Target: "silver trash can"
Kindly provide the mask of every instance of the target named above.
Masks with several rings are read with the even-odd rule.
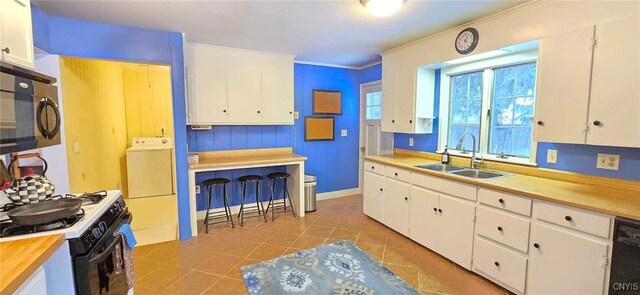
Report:
[[[304,178],[305,184],[304,183],[305,193],[305,212],[315,212],[316,210],[316,189],[317,185],[316,176],[309,175],[305,175],[305,180]]]

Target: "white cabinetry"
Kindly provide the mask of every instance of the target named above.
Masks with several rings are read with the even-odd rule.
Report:
[[[541,224],[535,224],[532,237],[533,248],[531,252],[528,280],[528,289],[527,294],[574,294],[578,295],[603,294],[605,290],[605,281],[608,252],[608,244],[575,234],[570,231]]]
[[[31,276],[13,295],[26,295],[41,294],[39,295],[47,294],[47,279],[46,274],[44,268],[40,267],[34,272]]]
[[[366,171],[364,174],[363,184],[364,188],[363,191],[363,212],[367,215],[381,222],[384,222],[384,191],[385,181],[384,176],[376,174],[372,172]]]
[[[439,205],[439,196],[437,193],[412,185],[410,194],[411,198],[410,204],[409,223],[412,230],[410,236],[413,240],[426,247],[433,250],[437,249],[437,240],[439,219],[439,215],[437,209]]]
[[[187,119],[189,125],[258,125],[293,124],[293,109],[294,105],[293,90],[293,56],[257,52],[228,48],[195,44],[186,44],[185,49],[185,60],[187,76]]]
[[[538,141],[632,147],[640,147],[640,118],[636,115],[640,107],[640,66],[640,51],[636,48],[640,47],[640,16],[635,16],[624,18],[547,37],[541,39],[539,48],[538,79],[535,138]]]
[[[407,183],[387,178],[385,181],[384,206],[384,223],[391,228],[400,233],[406,236],[409,236],[409,207],[410,185]]]
[[[381,124],[382,131],[389,132],[412,133],[419,134],[432,132],[433,110],[434,105],[435,73],[433,69],[421,69],[409,66],[410,62],[410,58],[400,53],[393,53],[383,56],[382,69],[382,119]]]
[[[473,246],[474,222],[475,212],[476,206],[465,201],[450,197],[444,196],[440,196],[439,207],[438,238],[436,251],[447,258],[460,265],[471,270],[471,262]]]
[[[31,12],[30,0],[0,0],[0,56],[2,60],[16,65],[28,68],[35,69],[34,59],[33,40]]]

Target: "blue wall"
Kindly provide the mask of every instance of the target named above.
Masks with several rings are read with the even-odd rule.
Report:
[[[547,143],[541,142],[537,144],[537,151],[536,160],[539,167],[553,169],[575,172],[593,175],[626,179],[640,181],[640,149],[570,144]],[[394,133],[394,147],[419,151],[432,152],[436,152],[437,148],[439,127],[439,121],[436,117],[434,125],[434,129],[432,134],[410,134]],[[598,153],[612,154],[616,154],[620,155],[620,165],[618,171],[599,169],[595,168]],[[558,163],[554,164],[546,163],[546,154],[548,149],[554,149],[558,151]],[[440,93],[440,70],[436,70],[436,78],[435,97],[439,97]],[[438,118],[439,110],[439,100],[436,99],[434,107],[434,113]],[[414,137],[414,146],[409,147],[409,139]]]
[[[177,186],[180,239],[187,240],[191,238],[191,232],[189,218],[188,181],[187,170],[187,147],[185,102],[184,91],[183,42],[181,33],[158,31],[95,23],[52,16],[47,15],[36,7],[32,6],[34,41],[35,46],[54,54],[92,58],[168,64],[171,68],[173,107],[177,181]]]

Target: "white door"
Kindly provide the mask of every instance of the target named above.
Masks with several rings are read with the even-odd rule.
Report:
[[[2,50],[0,53],[2,60],[18,65],[29,68],[34,68],[33,35],[32,30],[31,7],[29,0],[0,0],[0,46]]]
[[[587,144],[598,145],[633,147],[640,147],[640,101],[640,16],[636,15],[596,26],[597,45],[594,50],[591,96],[589,111],[589,119],[590,129],[587,139]]]
[[[568,230],[555,229],[544,225],[536,224],[534,228],[530,258],[527,294],[538,294],[542,295],[551,294],[583,295],[594,294],[603,294],[605,286],[606,260],[608,249],[606,244],[582,237],[572,233]]]
[[[393,148],[393,133],[386,132],[382,132],[381,126],[382,118],[382,108],[384,99],[382,94],[380,81],[377,81],[361,85],[361,109],[360,146],[361,156],[387,154],[391,153]],[[360,178],[362,181],[363,162],[360,157]]]
[[[412,185],[410,195],[410,202],[409,223],[411,238],[422,245],[430,249],[436,250],[436,242],[438,231],[438,224],[439,216],[437,209],[439,206],[439,195],[432,192]]]
[[[585,132],[589,99],[590,77],[591,73],[592,43],[594,32],[594,26],[584,28],[546,37],[540,40],[539,51],[536,105],[534,124],[534,134],[536,141],[581,144],[585,143]]]
[[[456,263],[468,269],[471,267],[472,250],[473,246],[475,206],[466,202],[450,197],[440,196],[439,207],[439,214],[437,252]]]
[[[396,231],[406,236],[409,234],[409,207],[410,185],[407,183],[391,179],[386,179],[385,186],[384,209],[384,223]]]
[[[384,220],[384,190],[385,180],[383,176],[379,175],[369,172],[365,172],[364,177],[363,204],[363,210],[365,214],[381,222],[385,221]]]
[[[245,124],[262,123],[261,73],[252,70],[232,69],[228,69],[228,87],[229,123]]]

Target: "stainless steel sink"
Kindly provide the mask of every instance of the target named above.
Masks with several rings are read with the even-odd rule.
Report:
[[[477,179],[492,179],[502,177],[509,176],[512,174],[501,173],[489,171],[474,169],[464,169],[466,170],[451,171],[450,174],[466,177]]]
[[[428,164],[424,165],[419,165],[414,167],[435,171],[444,172],[449,172],[462,170],[466,169],[465,167],[453,165],[445,164]]]

